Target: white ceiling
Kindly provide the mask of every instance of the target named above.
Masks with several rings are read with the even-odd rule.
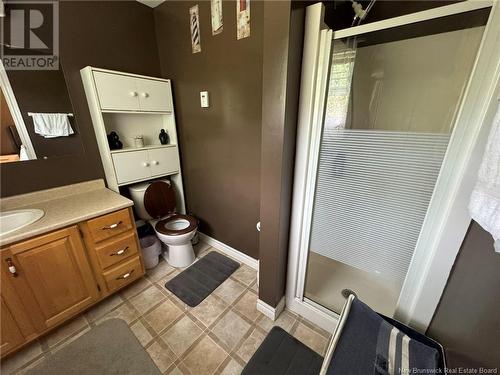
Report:
[[[136,0],[139,2],[152,8],[154,8],[163,3],[166,0]]]

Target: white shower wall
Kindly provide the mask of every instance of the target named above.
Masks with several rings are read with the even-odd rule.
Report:
[[[357,49],[351,100],[352,129],[365,129],[441,133],[451,133],[456,113],[467,82],[465,78],[470,75],[479,44],[484,30],[484,26],[364,47]]]

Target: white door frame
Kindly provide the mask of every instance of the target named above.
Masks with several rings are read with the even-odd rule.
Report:
[[[0,58],[0,87],[5,97],[8,107],[13,119],[21,141],[24,146],[29,159],[32,160],[37,158],[33,145],[28,132],[22,115],[9,80],[5,69],[2,61]]]
[[[395,318],[423,332],[427,329],[443,292],[450,272],[471,221],[467,208],[480,160],[494,113],[493,107],[499,94],[498,84],[500,75],[500,9],[498,1],[467,1],[335,32],[333,38],[369,32],[486,7],[493,5],[464,97],[459,109],[452,136],[435,189],[396,309]],[[330,31],[323,30],[323,6],[320,2],[307,8],[300,96],[291,226],[286,301],[288,308],[304,316],[327,330],[335,326],[338,315],[304,298],[304,285],[307,263],[310,228],[323,115],[323,107],[332,35]]]

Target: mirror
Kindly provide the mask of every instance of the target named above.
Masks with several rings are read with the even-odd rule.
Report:
[[[58,70],[6,70],[0,59],[1,112],[0,157],[0,163],[23,161],[38,159],[47,159],[62,156],[80,154],[84,152],[83,145],[69,95],[61,62]]]

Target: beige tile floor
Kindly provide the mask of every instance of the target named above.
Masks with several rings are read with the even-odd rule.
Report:
[[[164,287],[165,282],[181,272],[169,266],[166,262],[161,262],[155,269],[148,271],[146,276],[125,289],[103,301],[64,325],[5,360],[1,364],[1,374],[23,373],[105,320],[111,318],[124,319],[163,374],[239,374],[274,324],[286,330],[320,354],[324,354],[329,337],[327,332],[289,311],[284,311],[275,323],[256,310],[257,293],[256,272],[244,264],[227,280],[199,305],[193,308],[186,305]],[[214,249],[202,243],[196,247],[199,258]]]

